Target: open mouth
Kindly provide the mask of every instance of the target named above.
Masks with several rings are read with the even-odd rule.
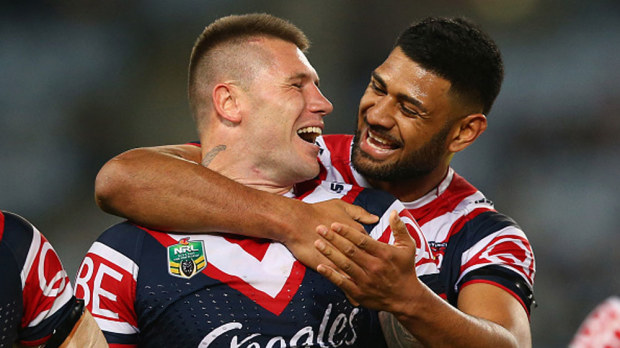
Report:
[[[306,142],[314,144],[316,138],[322,134],[322,129],[318,127],[305,127],[298,130],[297,131],[298,136]]]
[[[393,150],[401,147],[401,144],[397,141],[387,138],[376,133],[369,129],[367,132],[367,143],[374,148],[378,150]]]

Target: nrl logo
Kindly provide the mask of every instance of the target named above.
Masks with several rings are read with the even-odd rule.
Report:
[[[205,268],[207,263],[206,261],[203,241],[189,241],[189,237],[179,240],[178,244],[172,245],[167,248],[167,252],[169,268],[169,274],[177,277],[186,278],[191,278]]]

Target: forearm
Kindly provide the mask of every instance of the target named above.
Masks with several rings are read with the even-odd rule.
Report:
[[[141,225],[160,230],[171,230],[187,232],[233,232],[249,236],[268,238],[279,240],[281,236],[270,233],[292,228],[286,225],[289,221],[280,217],[290,215],[291,205],[302,203],[284,197],[252,189],[237,183],[173,152],[167,153],[159,149],[142,148],[129,151],[109,161],[100,171],[96,180],[96,202],[105,212],[124,217]]]
[[[412,305],[405,309],[394,312],[395,318],[420,342],[426,347],[528,347],[531,343],[526,340],[519,342],[513,333],[498,323],[468,314],[454,307],[442,299],[425,286],[422,286]]]

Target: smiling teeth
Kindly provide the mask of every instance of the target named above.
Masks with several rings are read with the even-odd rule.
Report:
[[[321,135],[322,133],[322,129],[318,127],[304,127],[306,128],[302,128],[297,131],[298,134],[311,133]]]
[[[384,145],[389,145],[389,142],[383,139],[378,137],[370,131],[368,133],[370,138],[371,138],[375,141]]]

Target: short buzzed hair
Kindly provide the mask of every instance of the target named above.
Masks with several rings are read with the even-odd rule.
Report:
[[[309,48],[310,43],[307,37],[298,27],[286,20],[264,13],[253,13],[255,14],[233,15],[223,17],[215,21],[205,28],[196,41],[193,47],[190,59],[188,75],[188,90],[190,105],[195,118],[197,108],[204,103],[210,103],[210,100],[199,100],[199,93],[202,86],[209,86],[214,79],[221,77],[220,74],[227,74],[227,78],[237,79],[241,81],[252,81],[254,69],[258,64],[248,64],[248,62],[269,64],[268,57],[264,57],[264,53],[249,49],[248,46],[241,46],[256,38],[276,38],[295,44],[300,50],[305,52]]]

